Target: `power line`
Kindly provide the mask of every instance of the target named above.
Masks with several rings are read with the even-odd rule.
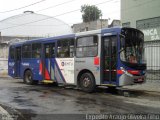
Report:
[[[51,8],[60,6],[71,2],[75,1],[77,0],[69,0],[71,1],[64,2],[53,6],[42,9],[41,9],[37,11],[34,12],[40,12]],[[15,17],[14,15],[14,19],[18,18],[29,15],[30,14],[25,14],[22,16],[17,16]]]
[[[42,19],[30,22],[18,25],[5,28],[1,29],[0,30],[10,29],[11,28],[23,26],[29,24],[38,22],[50,19],[60,16],[71,13],[79,11],[81,9],[78,9],[74,10],[60,14],[53,16]],[[109,0],[96,4],[94,4],[98,6],[99,5],[113,1],[115,0]]]
[[[63,13],[53,16],[42,19],[30,22],[22,24],[9,27],[1,29],[0,30],[10,29],[11,28],[23,26],[29,24],[41,21],[49,19],[60,16],[71,13],[79,11],[81,9],[75,9],[77,10],[73,10],[68,12]],[[144,2],[143,4],[139,4],[135,6],[128,8],[127,10],[129,10],[137,7],[142,6],[151,2],[153,2],[153,0],[152,0],[148,2]],[[113,1],[114,0],[107,0],[107,1],[96,4],[94,5],[98,5],[97,6],[105,3]],[[127,9],[121,9],[121,10],[125,10]],[[111,13],[111,12],[110,11],[110,13]]]
[[[32,6],[36,4],[38,4],[47,0],[41,0],[39,1],[34,3],[24,6],[18,8],[5,11],[0,12],[0,13],[4,13],[11,12],[22,9],[28,7]]]
[[[67,4],[71,2],[75,1],[77,0],[69,0],[71,1],[67,1],[56,5],[45,8],[35,11],[37,12],[44,11],[45,10],[57,7],[62,5]]]

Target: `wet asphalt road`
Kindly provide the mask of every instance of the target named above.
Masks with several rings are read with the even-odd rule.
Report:
[[[69,88],[50,86],[52,85],[35,85],[37,86],[27,85],[23,84],[22,80],[9,78],[0,78],[0,106],[7,110],[10,115],[16,115],[16,119],[21,120],[49,120],[54,119],[52,120],[71,119],[76,120],[86,119],[86,114],[149,114],[147,113],[159,114],[160,108],[160,93],[151,93],[143,91],[134,91],[130,90],[130,97],[125,97],[121,95],[117,94],[117,92],[111,92],[106,89],[99,89],[94,93],[91,94]]]

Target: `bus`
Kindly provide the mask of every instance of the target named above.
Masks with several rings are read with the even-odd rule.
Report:
[[[40,82],[50,83],[75,85],[82,90],[88,92],[94,91],[97,86],[120,87],[130,85],[145,83],[145,78],[146,64],[144,58],[144,51],[143,47],[144,41],[144,36],[142,32],[134,28],[118,27],[113,28],[106,28],[98,30],[89,31],[66,35],[52,37],[48,38],[44,38],[33,40],[28,40],[23,42],[15,43],[11,44],[9,48],[8,69],[8,75],[14,78],[19,78],[23,79],[24,83],[29,84],[36,84]]]

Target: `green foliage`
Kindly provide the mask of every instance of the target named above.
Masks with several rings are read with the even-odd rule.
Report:
[[[101,9],[100,11],[95,5],[82,5],[81,8],[83,22],[88,22],[98,20],[102,15]]]

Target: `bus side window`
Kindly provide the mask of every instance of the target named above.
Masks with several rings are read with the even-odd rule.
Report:
[[[68,56],[73,57],[74,57],[74,39],[71,39],[70,42],[70,50],[69,48],[70,55]]]
[[[74,56],[74,39],[62,39],[64,40],[59,40],[58,43],[58,50],[57,57],[64,58],[69,58]]]
[[[40,58],[41,54],[41,43],[33,43],[32,46],[32,58]]]
[[[55,56],[55,43],[51,44],[51,58],[54,58]]]
[[[10,59],[14,59],[15,57],[15,48],[14,47],[10,47],[10,52],[9,50],[10,55]]]
[[[97,56],[98,52],[98,36],[94,35],[95,36],[91,35],[93,36],[87,36],[78,38],[76,44],[76,56],[79,57],[92,57]]]
[[[50,45],[48,44],[46,45],[45,46],[45,58],[50,58]]]
[[[15,60],[19,60],[17,61],[21,60],[21,47],[16,47],[15,50]]]
[[[47,43],[49,44],[45,44],[45,58],[54,58],[55,56],[55,43]]]
[[[22,58],[31,58],[32,54],[31,53],[31,44],[25,44],[27,45],[23,45],[22,48]]]

